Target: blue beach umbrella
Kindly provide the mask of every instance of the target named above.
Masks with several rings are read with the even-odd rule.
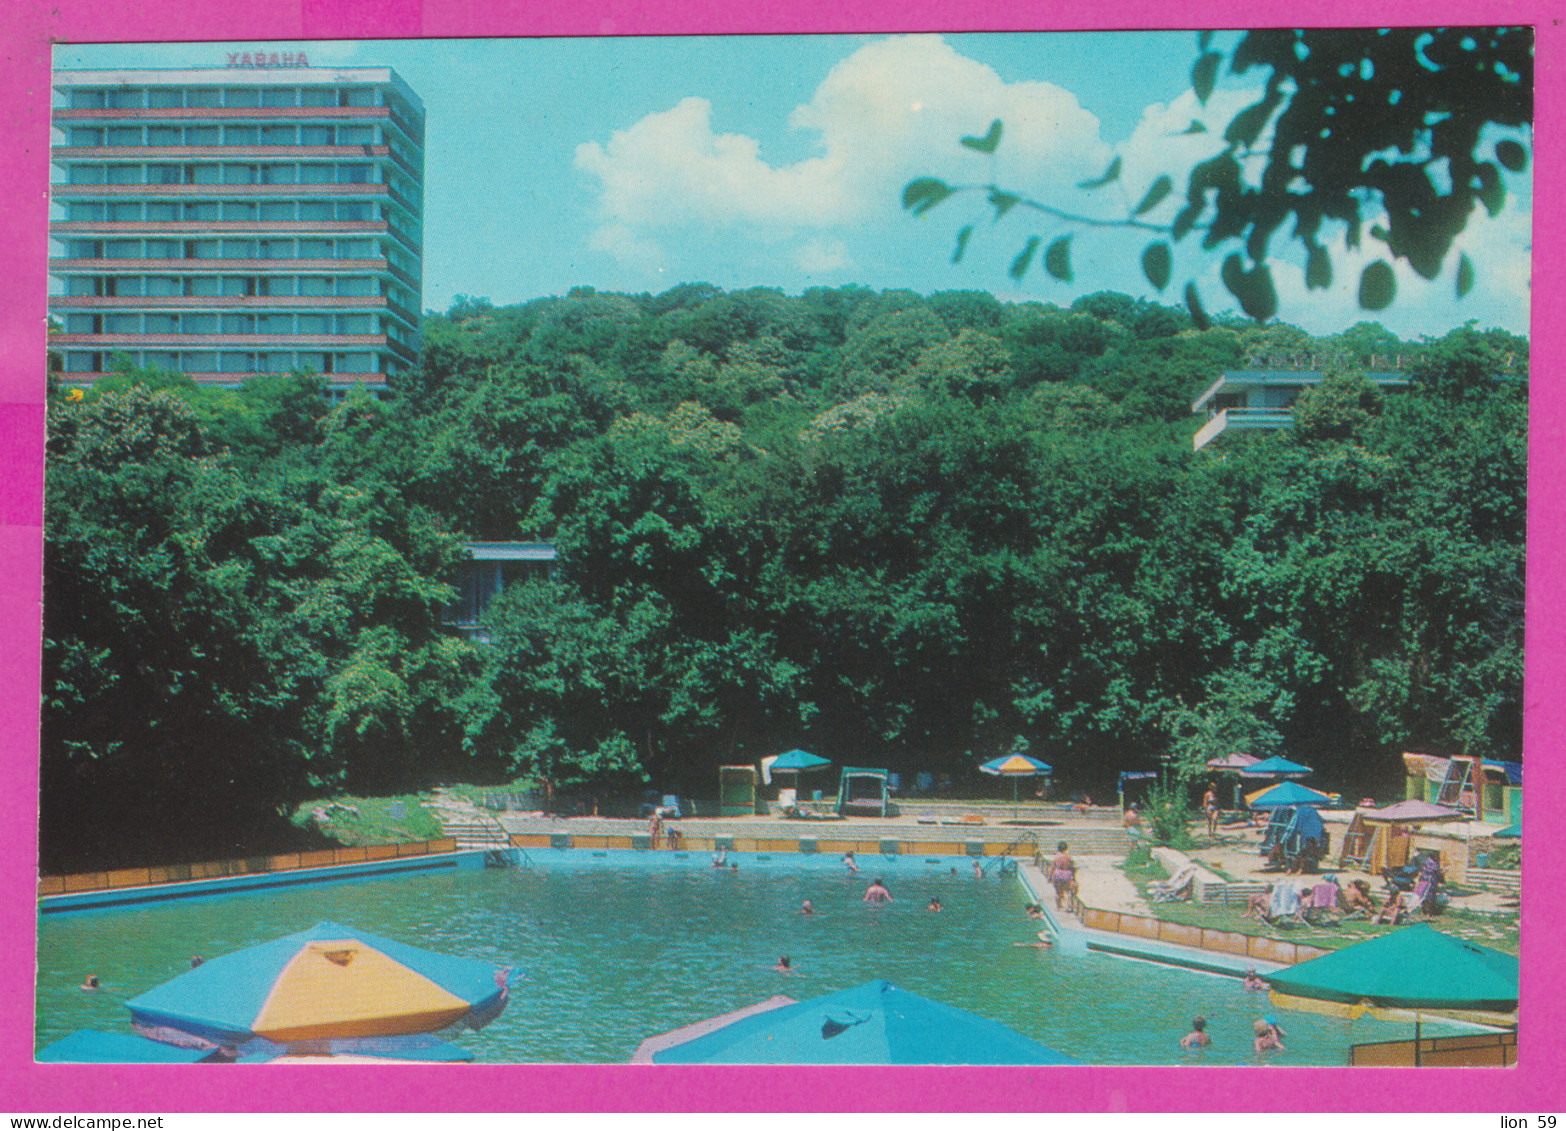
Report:
[[[775,773],[780,771],[795,772],[820,768],[831,764],[830,760],[815,755],[800,749],[793,749],[777,757],[771,764],[771,771]]]
[[[797,787],[800,772],[820,769],[832,764],[829,760],[815,755],[798,748],[786,752],[771,761],[769,771],[774,777],[781,773],[792,773]]]
[[[1276,808],[1301,805],[1326,806],[1334,804],[1336,800],[1335,796],[1292,782],[1284,782],[1247,795],[1247,804],[1253,809]]]
[[[1276,777],[1287,778],[1305,776],[1314,772],[1312,768],[1289,760],[1280,756],[1275,756],[1245,767],[1239,771],[1244,777]]]
[[[1055,1051],[999,1023],[876,980],[855,988],[747,1016],[712,1032],[652,1054],[658,1064],[823,1064],[924,1065],[1077,1064],[1081,1062]]]
[[[189,1035],[232,1047],[259,1038],[279,1044],[430,1033],[461,1023],[477,1028],[496,1017],[506,1004],[505,971],[488,962],[442,955],[331,922],[323,922],[308,930],[215,958],[127,1002],[134,1026],[150,1035]]]

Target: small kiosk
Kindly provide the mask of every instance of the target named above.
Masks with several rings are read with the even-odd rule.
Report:
[[[758,810],[758,775],[754,766],[719,766],[719,816],[753,816]]]

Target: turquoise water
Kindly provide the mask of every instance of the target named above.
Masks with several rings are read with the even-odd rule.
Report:
[[[1062,1052],[1095,1064],[1256,1064],[1249,1026],[1268,1007],[1264,993],[1247,993],[1235,979],[1093,954],[1071,954],[1028,947],[1039,925],[1022,915],[1025,893],[1015,877],[974,879],[969,860],[861,859],[863,872],[853,877],[833,858],[759,860],[751,854],[730,854],[740,871],[714,870],[705,855],[629,854],[601,857],[577,850],[551,854],[546,866],[391,878],[43,917],[39,924],[37,1044],[46,1044],[81,1028],[128,1031],[126,1000],[184,971],[192,954],[213,956],[331,920],[437,950],[513,966],[518,973],[507,1010],[486,1029],[454,1038],[484,1062],[624,1063],[644,1038],[781,993],[803,1000],[884,977],[899,986],[996,1019]],[[1282,1013],[1288,1050],[1268,1057],[1277,1064],[1344,1064],[1349,1044],[1410,1037],[1413,1025]],[[1177,1044],[1195,1013],[1207,1015],[1214,1045],[1202,1054],[1184,1054]],[[876,908],[859,900],[874,876],[883,875],[896,901]],[[99,974],[105,990],[89,994],[78,989],[88,973]],[[786,953],[799,973],[785,976],[770,969]],[[924,910],[932,895],[946,906],[939,914]],[[818,910],[812,917],[797,911],[807,897]],[[1457,1030],[1426,1024],[1429,1036]]]

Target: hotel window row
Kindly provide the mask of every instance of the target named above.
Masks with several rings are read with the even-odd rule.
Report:
[[[65,131],[66,145],[72,147],[125,147],[290,146],[329,147],[386,143],[386,133],[370,125],[242,125],[161,126],[73,127]]]
[[[328,83],[301,87],[284,85],[204,86],[155,85],[142,88],[134,85],[112,86],[105,89],[79,88],[69,89],[64,102],[72,110],[118,110],[200,108],[312,108],[394,106],[415,119],[422,119],[422,112],[411,112],[406,100],[399,100],[394,92],[373,86],[354,86],[343,88]]]
[[[367,239],[303,239],[286,238],[261,240],[207,239],[200,240],[154,239],[62,240],[66,259],[349,259],[356,260],[385,258],[389,254],[378,241]]]
[[[377,386],[417,360],[422,261],[423,110],[416,95],[390,69],[289,69],[57,72],[53,113],[50,306],[56,329],[51,346],[68,381],[90,381],[120,362],[189,374],[199,381],[232,385],[245,374],[314,370],[340,391],[352,382]],[[195,336],[208,337],[212,344],[190,349]]]
[[[305,369],[329,378],[371,374],[374,370],[374,356],[365,353],[305,351],[270,352],[226,351],[186,351],[117,349],[106,351],[68,351],[65,356],[65,373],[103,373],[105,365],[122,359],[132,366],[186,374],[196,378],[216,372],[234,380],[249,374],[285,374]]]

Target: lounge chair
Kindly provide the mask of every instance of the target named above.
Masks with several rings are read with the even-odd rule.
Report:
[[[1279,882],[1273,886],[1266,921],[1275,926],[1290,921],[1309,926],[1302,914],[1300,891],[1293,883]]]
[[[1336,882],[1332,880],[1325,880],[1302,892],[1309,899],[1302,899],[1302,918],[1313,926],[1334,925],[1342,921],[1337,914],[1340,895]]]
[[[1194,863],[1187,863],[1166,881],[1153,881],[1148,886],[1148,895],[1152,902],[1159,903],[1189,899],[1198,869]]]

